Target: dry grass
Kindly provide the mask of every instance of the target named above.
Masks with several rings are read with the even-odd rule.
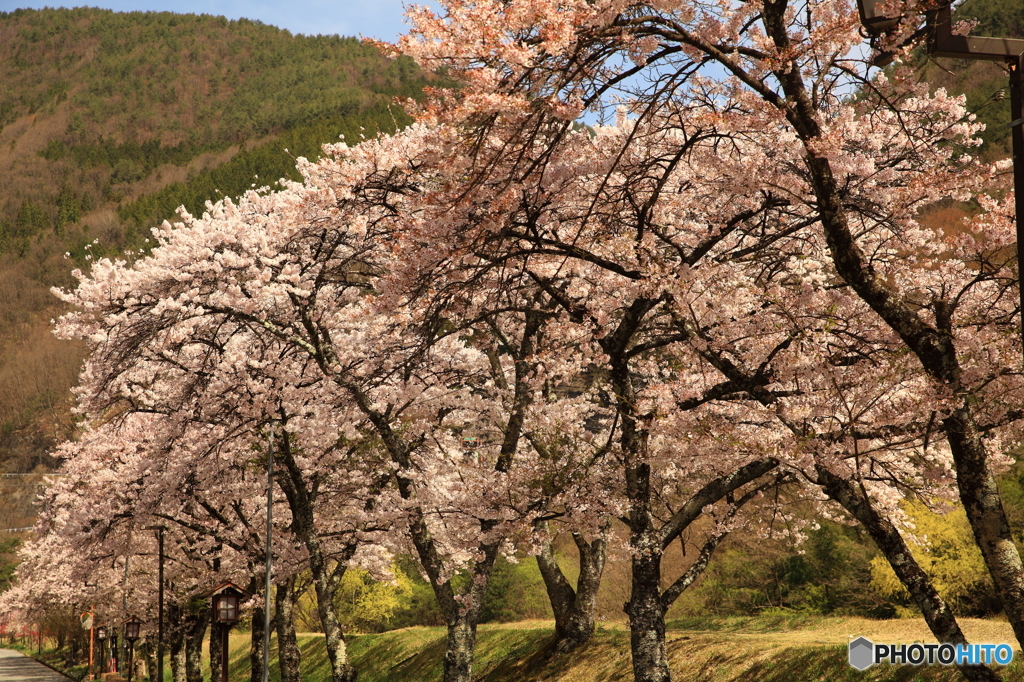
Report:
[[[669,657],[675,682],[959,682],[964,679],[956,669],[939,666],[875,666],[861,673],[848,665],[846,644],[851,636],[864,635],[879,642],[910,643],[914,641],[933,641],[921,619],[874,621],[858,618],[829,618],[773,615],[759,618],[708,619],[703,629],[693,620],[688,628],[668,628]],[[519,623],[484,625],[479,628],[474,679],[480,682],[629,682],[632,678],[628,631],[620,625],[601,626],[590,644],[566,656],[553,656],[551,649],[553,624],[549,621],[527,621]],[[378,634],[349,637],[349,655],[359,674],[359,682],[439,682],[444,649],[444,628],[414,627]],[[330,682],[329,668],[322,634],[299,634],[303,682]],[[229,679],[233,682],[250,680],[248,633],[231,633]],[[966,619],[960,623],[975,642],[1013,642],[1007,623]],[[1005,682],[1024,682],[1024,667],[1018,662],[1001,671]],[[271,660],[271,681],[280,682],[275,659]],[[168,668],[164,680],[171,680]]]
[[[760,618],[708,619],[702,628],[697,620],[688,622],[688,627],[669,627],[667,640],[670,660],[675,682],[914,682],[951,682],[963,679],[957,670],[940,666],[876,666],[862,673],[846,665],[846,645],[852,637],[864,635],[876,642],[908,643],[934,641],[921,619],[878,621],[856,618],[833,618],[771,616]],[[589,645],[569,656],[553,657],[550,647],[553,624],[549,621],[528,621],[480,626],[474,678],[482,682],[607,682],[632,680],[628,630],[622,624],[602,625]],[[380,634],[351,637],[350,655],[359,672],[360,682],[429,682],[440,680],[444,641],[444,628],[413,627]],[[303,682],[328,682],[322,636],[316,635],[299,636],[303,652]],[[998,621],[963,619],[961,624],[973,642],[1014,642],[1008,624]],[[248,636],[239,634],[232,636],[232,680],[240,682],[248,677]],[[1007,682],[1024,680],[1024,667],[1017,664],[1003,671]]]

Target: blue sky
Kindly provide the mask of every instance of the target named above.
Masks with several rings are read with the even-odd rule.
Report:
[[[356,35],[392,41],[407,29],[403,20],[404,0],[284,0],[164,0],[101,0],[90,2],[62,2],[58,0],[0,0],[0,10],[11,11],[17,8],[70,7],[86,5],[119,11],[169,11],[188,13],[222,15],[232,19],[244,17],[287,29],[294,33]],[[432,4],[424,0],[417,0],[413,4]]]

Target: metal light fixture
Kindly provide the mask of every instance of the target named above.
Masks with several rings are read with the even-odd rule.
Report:
[[[958,35],[952,33],[952,11],[950,2],[946,2],[925,13],[926,24],[911,36],[909,40],[926,36],[928,40],[928,51],[932,56],[1010,62],[1018,62],[1024,50],[1024,40],[1018,39]],[[874,42],[892,31],[905,16],[890,17],[878,13],[879,0],[857,0],[862,26]],[[876,65],[884,65],[892,61],[893,54],[883,51],[875,61]]]
[[[99,626],[95,628],[95,636],[99,643],[99,666],[101,675],[105,671],[106,667],[106,656],[105,645],[108,634],[107,627],[105,626]]]
[[[124,638],[130,642],[133,642],[139,638],[141,626],[144,622],[133,616],[124,622]]]
[[[128,682],[132,682],[134,669],[134,643],[139,638],[142,621],[133,616],[123,622],[124,634],[124,638],[128,641],[127,654]]]
[[[237,623],[239,619],[239,595],[231,593],[224,593],[214,597],[214,621],[218,623],[230,625]]]

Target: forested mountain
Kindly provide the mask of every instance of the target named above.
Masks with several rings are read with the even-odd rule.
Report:
[[[295,156],[317,156],[321,145],[344,135],[352,141],[403,125],[409,120],[393,99],[418,96],[429,79],[408,59],[389,60],[358,39],[333,36],[306,37],[253,21],[168,13],[124,13],[81,8],[0,12],[0,258],[0,471],[31,471],[48,465],[46,451],[73,428],[69,389],[75,378],[81,353],[49,336],[49,321],[58,311],[48,287],[70,283],[70,271],[100,254],[118,253],[142,245],[150,227],[173,215],[179,205],[200,212],[206,200],[241,194],[254,183],[271,185],[283,176],[295,177]]]
[[[411,61],[382,59],[376,49],[353,38],[292,36],[289,32],[252,21],[167,13],[118,13],[94,9],[18,11],[0,16],[0,80],[6,89],[0,101],[0,181],[8,190],[0,205],[4,250],[25,249],[24,239],[49,226],[58,231],[103,204],[123,203],[160,188],[180,176],[173,169],[192,169],[217,165],[241,148],[250,149],[269,136],[291,131],[292,152],[315,151],[320,143],[359,128],[393,128],[396,122],[388,105],[393,97],[416,95],[425,82]],[[279,143],[274,147],[283,171],[292,164]],[[251,169],[265,167],[267,159],[249,162]],[[218,188],[224,192],[240,191],[244,185]],[[126,215],[144,223],[137,210]]]

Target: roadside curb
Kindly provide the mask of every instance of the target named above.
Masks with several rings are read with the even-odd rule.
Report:
[[[59,674],[65,678],[74,682],[81,682],[75,678],[69,676],[64,672],[58,669],[46,662],[28,654],[24,654],[24,652],[21,652],[25,655],[40,664]]]

